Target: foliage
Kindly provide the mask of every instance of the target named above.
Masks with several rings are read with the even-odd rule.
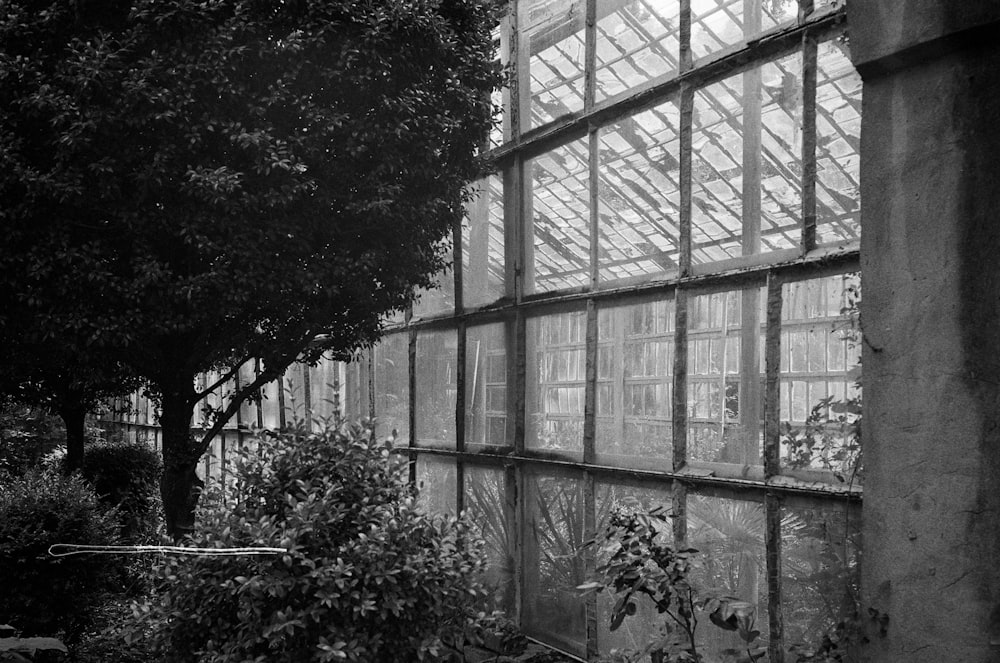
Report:
[[[19,476],[40,462],[44,456],[59,444],[62,432],[62,426],[58,419],[50,414],[45,409],[15,402],[8,402],[0,406],[0,476],[5,474]]]
[[[696,633],[699,614],[706,615],[715,626],[723,630],[737,632],[745,644],[748,658],[755,662],[763,652],[751,649],[761,633],[755,627],[755,606],[738,598],[715,592],[696,592],[689,578],[693,557],[699,551],[692,549],[675,549],[664,534],[670,530],[669,517],[660,506],[647,512],[615,510],[601,536],[610,549],[609,559],[596,569],[600,579],[580,585],[580,589],[592,591],[610,588],[618,598],[611,611],[611,631],[618,629],[627,617],[637,614],[640,600],[650,601],[658,613],[665,616],[661,636],[653,638],[643,650],[626,656],[626,660],[639,660],[647,656],[659,662],[697,663],[703,659],[697,648]]]
[[[81,470],[83,477],[93,485],[99,499],[109,507],[117,509],[121,522],[121,534],[123,541],[138,543],[154,538],[159,521],[158,512],[159,501],[158,484],[161,468],[161,461],[158,453],[148,446],[120,441],[106,441],[89,446]]]
[[[0,484],[0,587],[0,621],[16,624],[26,635],[51,635],[63,632],[71,643],[79,636],[88,619],[88,610],[96,603],[116,570],[105,557],[84,555],[54,558],[47,554],[48,547],[57,543],[115,544],[117,540],[118,522],[114,514],[103,507],[90,486],[79,476],[66,477],[57,473],[31,470],[23,476]]]
[[[236,463],[236,482],[204,508],[191,544],[201,547],[264,545],[285,547],[286,554],[264,557],[168,557],[154,572],[159,595],[139,609],[139,623],[152,631],[145,636],[164,661],[363,661],[367,662],[447,660],[450,651],[459,648],[485,594],[474,580],[482,570],[481,545],[465,522],[454,519],[432,519],[415,510],[415,500],[401,473],[404,465],[364,427],[346,425],[314,434],[301,428],[258,438],[256,454],[245,452]]]
[[[195,464],[227,420],[297,358],[312,363],[327,349],[342,356],[377,339],[384,314],[410,304],[415,286],[427,287],[447,260],[443,239],[462,216],[467,184],[483,173],[477,150],[485,143],[492,120],[491,91],[502,81],[490,34],[497,18],[490,0],[393,0],[388,2],[240,0],[194,0],[56,3],[39,12],[32,0],[10,0],[0,15],[0,222],[0,335],[7,341],[16,322],[6,308],[45,323],[47,347],[72,339],[67,353],[114,359],[147,383],[162,407],[164,462],[163,492],[169,532],[177,536],[190,526]],[[205,389],[217,393],[249,358],[261,359],[261,375],[230,393],[199,440],[192,440],[188,426],[194,406],[206,395],[192,387],[196,374],[219,369],[223,379]]]

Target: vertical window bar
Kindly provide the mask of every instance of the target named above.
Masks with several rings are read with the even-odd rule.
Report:
[[[514,390],[514,398],[508,398],[508,421],[513,423],[508,428],[508,435],[513,435],[512,445],[516,455],[524,454],[525,442],[526,373],[526,320],[523,312],[520,308],[515,311],[514,333],[507,335],[508,351],[508,374],[514,377],[511,386]]]
[[[408,410],[407,414],[408,420],[409,437],[408,446],[413,447],[417,444],[415,443],[416,433],[416,376],[415,365],[416,351],[417,331],[411,328],[408,332],[408,358],[407,362],[408,390]]]
[[[688,85],[682,85],[680,101],[680,196],[679,277],[689,276],[691,265],[692,177],[692,127],[694,91]],[[678,332],[683,328],[677,326]]]
[[[595,463],[596,409],[597,342],[598,322],[598,315],[596,305],[593,299],[588,299],[587,304],[587,311],[585,341],[585,388],[584,411],[583,444],[583,463]]]
[[[673,459],[673,470],[677,471],[683,468],[686,463],[687,441],[687,371],[688,361],[687,328],[687,292],[679,288],[675,295],[675,311],[676,321],[675,325],[674,372],[672,403]]]
[[[818,44],[815,36],[807,31],[803,37],[803,129],[802,152],[802,210],[803,224],[802,247],[804,253],[816,248],[816,225],[817,221],[816,190],[816,144],[817,138],[816,115],[816,104]]]
[[[586,599],[585,610],[586,653],[587,660],[596,660],[599,654],[598,631],[598,594],[594,592],[589,592]],[[589,541],[595,541],[597,534],[595,486],[593,474],[585,471],[583,480],[584,500],[584,540]],[[584,554],[584,572],[586,578],[594,578],[596,573],[596,559],[597,545],[585,546]],[[588,309],[588,314],[593,311],[592,301]],[[592,392],[589,387],[592,383],[588,381],[588,393]],[[590,332],[589,317],[588,319],[588,336]],[[586,435],[585,437],[585,461],[586,459]],[[596,331],[596,317],[594,327]],[[589,420],[593,420],[592,415]]]
[[[780,377],[782,288],[780,280],[770,272],[767,281],[767,321],[765,345],[765,408],[764,461],[765,477],[769,479],[780,474]]]
[[[521,281],[522,265],[521,236],[522,220],[526,208],[523,199],[522,187],[524,166],[522,157],[518,156],[512,165],[504,169],[502,189],[504,228],[504,293],[506,297],[519,302],[523,291]]]
[[[464,463],[459,457],[456,460],[456,511],[455,516],[460,515],[465,509],[464,486]]]
[[[511,27],[511,52],[515,54],[513,79],[511,83],[512,90],[511,95],[515,102],[511,104],[511,128],[514,140],[518,140],[523,132],[530,129],[530,40],[523,38],[520,32],[521,28],[521,5],[527,0],[514,0],[510,21]]]
[[[589,153],[588,157],[589,171],[589,183],[590,247],[589,262],[590,272],[589,277],[591,289],[596,289],[598,281],[599,243],[599,219],[600,201],[599,196],[600,192],[599,171],[599,129],[594,128],[589,131]]]
[[[693,65],[693,61],[691,47],[691,15],[690,0],[680,0],[679,25],[679,52],[680,56],[679,67],[679,73],[683,73],[691,69]]]
[[[799,0],[799,23],[802,24],[807,20],[814,11],[814,0]]]
[[[769,636],[768,651],[768,659],[770,663],[784,663],[783,628],[783,621],[781,595],[782,574],[781,563],[781,534],[780,523],[781,519],[780,498],[768,492],[765,496],[765,515],[766,523],[765,530],[766,564],[768,595]]]
[[[743,161],[742,187],[743,225],[742,244],[743,256],[758,254],[760,249],[761,209],[761,188],[760,184],[762,155],[761,98],[761,90],[762,84],[760,67],[752,67],[743,73]],[[744,0],[744,34],[751,35],[759,34],[761,30],[761,13],[760,0]]]
[[[595,102],[596,56],[596,8],[597,0],[587,0],[586,5],[585,31],[584,84],[584,105],[585,111],[589,111],[593,106]]]
[[[311,429],[313,420],[312,413],[311,383],[309,366],[306,364],[302,364],[303,383],[303,400],[305,423],[307,429]]]
[[[758,448],[758,453],[763,454],[760,439],[760,425],[762,414],[760,410],[761,393],[760,372],[760,287],[752,287],[741,291],[741,309],[742,323],[740,343],[740,370],[739,415],[744,444]]]
[[[285,394],[285,375],[284,373],[277,378],[278,386],[277,392],[278,408],[278,414],[279,428],[284,429],[287,425],[285,410],[286,401]]]

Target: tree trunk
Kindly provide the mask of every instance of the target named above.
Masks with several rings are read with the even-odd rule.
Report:
[[[197,475],[196,470],[200,456],[190,431],[190,423],[194,406],[185,395],[172,395],[164,394],[160,419],[162,431],[162,450],[164,466],[160,487],[167,535],[178,542],[193,531],[195,520],[195,509],[204,483]]]
[[[82,468],[84,456],[85,428],[86,409],[78,404],[64,406],[58,413],[63,420],[66,428],[66,442],[67,450],[64,467],[66,474]]]

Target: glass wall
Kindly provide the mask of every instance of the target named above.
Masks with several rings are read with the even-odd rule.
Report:
[[[485,542],[494,599],[531,637],[590,661],[617,649],[640,650],[661,632],[663,617],[641,603],[619,629],[609,629],[614,597],[577,592],[609,551],[588,545],[613,513],[664,508],[674,517],[661,537],[694,550],[692,580],[700,595],[724,595],[743,602],[755,617],[755,660],[778,663],[814,646],[856,607],[864,469],[860,441],[861,398],[859,133],[862,86],[850,63],[844,3],[811,0],[519,0],[511,3],[496,32],[497,58],[511,67],[510,85],[493,97],[504,109],[489,147],[499,169],[471,187],[467,218],[449,243],[453,265],[407,316],[394,316],[379,344],[350,363],[294,369],[242,415],[239,426],[279,427],[303,416],[375,416],[376,432],[411,454],[422,507],[442,514],[466,510]],[[701,617],[696,638],[706,662],[738,661],[742,640]],[[130,425],[149,423],[149,405],[136,399]]]
[[[614,650],[640,650],[662,634],[663,617],[642,602],[620,628],[609,629],[613,595],[584,596],[576,589],[610,553],[584,544],[601,531],[613,511],[667,509],[674,517],[662,537],[696,551],[691,579],[699,595],[727,596],[750,607],[759,636],[752,646],[759,660],[776,663],[814,646],[856,607],[863,466],[859,436],[861,399],[858,154],[861,83],[850,63],[843,4],[773,0],[522,0],[511,3],[495,36],[500,61],[511,64],[512,78],[502,94],[503,116],[490,145],[500,168],[472,188],[466,221],[455,235],[454,270],[443,274],[441,292],[425,293],[406,323],[397,322],[373,353],[353,365],[358,387],[371,386],[378,431],[410,447],[423,505],[438,512],[468,511],[485,541],[495,599],[532,637],[578,657],[595,659]],[[706,662],[734,660],[747,649],[737,633],[715,628],[703,614],[695,639]]]

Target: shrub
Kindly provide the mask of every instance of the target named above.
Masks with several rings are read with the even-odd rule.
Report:
[[[370,430],[346,425],[320,433],[292,430],[259,438],[257,454],[237,460],[236,482],[226,497],[228,509],[218,497],[206,500],[191,544],[203,547],[264,545],[286,547],[286,554],[248,557],[169,557],[156,570],[157,598],[137,610],[138,624],[158,654],[167,662],[322,661],[400,662],[447,659],[473,621],[472,615],[486,596],[475,580],[482,569],[481,543],[462,520],[427,517],[415,510],[415,499],[401,477],[401,464],[386,445],[374,442]]]
[[[79,636],[87,622],[89,611],[99,600],[115,570],[106,557],[95,555],[78,555],[56,558],[47,555],[48,546],[58,543],[114,544],[117,539],[118,521],[113,513],[100,504],[92,488],[79,476],[65,477],[57,473],[29,470],[25,475],[0,484],[0,588],[0,622],[13,624],[26,635],[56,635],[62,633],[70,643]]]
[[[162,465],[159,454],[148,446],[120,441],[104,441],[87,446],[81,471],[85,479],[91,482],[100,500],[111,507],[116,507],[120,515],[122,539],[129,542],[145,542],[154,537],[159,521],[159,480]]]

